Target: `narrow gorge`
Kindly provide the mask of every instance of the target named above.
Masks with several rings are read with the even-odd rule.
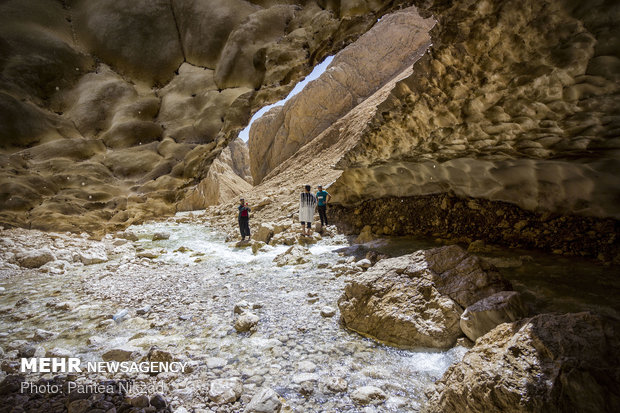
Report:
[[[614,1],[532,0],[139,0],[6,0],[0,8],[0,412],[615,412],[620,410],[620,180],[620,4]],[[310,236],[302,233],[299,193],[321,185],[330,193],[325,226],[316,214]],[[240,237],[240,197],[249,207],[250,238]],[[326,69],[300,90],[293,88],[330,55]],[[240,133],[261,108],[278,103],[250,124],[247,143]],[[77,360],[81,371],[66,368]]]

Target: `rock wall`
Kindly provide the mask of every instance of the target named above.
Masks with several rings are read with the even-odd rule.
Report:
[[[272,170],[293,155],[303,146],[315,138],[335,121],[344,115],[417,60],[430,44],[429,32],[434,20],[421,18],[414,6],[386,16],[355,42],[336,55],[323,75],[308,84],[303,91],[293,97],[282,106],[275,107],[254,122],[250,130],[249,144],[252,155],[251,169],[254,180],[258,183]]]
[[[175,211],[178,203],[208,174],[211,163],[260,107],[284,97],[318,60],[345,47],[376,23],[377,18],[404,2],[400,1],[359,1],[333,2],[319,1],[169,0],[118,2],[107,0],[81,0],[53,1],[35,0],[31,2],[5,1],[0,6],[0,221],[2,225],[73,231],[111,229]]]
[[[436,2],[428,8],[439,20],[432,32],[433,48],[415,66],[413,74],[399,83],[379,107],[359,143],[336,166],[344,171],[333,189],[341,203],[353,204],[361,200],[392,196],[424,195],[451,191],[458,195],[510,202],[531,210],[620,218],[620,186],[615,176],[620,164],[617,154],[618,132],[620,59],[617,30],[620,12],[616,3],[601,1],[588,6],[570,1],[467,1]]]
[[[210,205],[214,205],[231,200],[239,195],[247,194],[252,188],[252,184],[246,180],[251,178],[248,176],[249,170],[249,152],[246,144],[241,139],[237,138],[228,147],[223,150],[213,162],[210,167],[207,176],[197,185],[193,188],[183,200],[178,203],[178,209],[181,211],[203,209]]]

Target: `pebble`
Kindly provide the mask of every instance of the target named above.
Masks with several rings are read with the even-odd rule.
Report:
[[[333,317],[336,313],[336,309],[332,307],[326,306],[328,307],[323,307],[320,311],[321,316],[326,317],[326,318]]]

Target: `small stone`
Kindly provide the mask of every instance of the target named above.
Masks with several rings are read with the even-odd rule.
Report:
[[[244,411],[246,413],[275,413],[280,411],[282,404],[278,397],[277,393],[273,389],[269,388],[263,388],[258,391],[247,405]]]
[[[376,404],[384,401],[387,397],[386,393],[382,390],[374,386],[364,386],[355,390],[350,396],[353,401],[359,404]]]
[[[136,355],[138,351],[137,349],[129,348],[116,348],[105,352],[102,356],[103,361],[119,361],[117,362],[127,361],[133,359]]]
[[[135,407],[140,408],[144,408],[149,406],[149,400],[148,396],[144,395],[140,395],[135,397],[130,400],[130,404]]]
[[[257,325],[260,320],[258,316],[250,312],[245,312],[240,315],[235,322],[234,327],[238,332],[244,332],[248,331],[252,328]]]
[[[37,329],[33,335],[33,341],[43,341],[48,340],[56,336],[56,333],[41,329]]]
[[[346,380],[342,378],[338,377],[332,377],[327,381],[326,385],[327,389],[331,391],[336,393],[345,392],[348,388],[348,384]]]
[[[320,311],[321,316],[326,317],[326,318],[333,317],[336,313],[336,309],[332,307],[327,306],[327,307],[322,308]]]
[[[158,409],[162,409],[166,407],[167,405],[166,401],[163,396],[159,394],[156,394],[151,397],[150,401],[150,405]]]
[[[70,403],[67,408],[68,413],[84,413],[88,410],[89,410],[91,406],[91,402],[87,399],[78,399],[80,400],[75,400]]]
[[[358,267],[366,269],[370,267],[372,264],[370,260],[365,258],[356,263],[355,265]]]
[[[233,312],[235,314],[241,314],[244,312],[248,310],[252,307],[252,304],[245,300],[242,300],[234,305]]]
[[[54,358],[63,358],[68,359],[66,358],[74,357],[74,352],[72,352],[68,350],[60,348],[52,348],[45,353],[45,357]]]
[[[206,364],[208,369],[216,369],[221,368],[227,365],[227,360],[222,358],[216,357],[213,357],[206,359]]]
[[[162,240],[167,240],[170,238],[170,234],[166,232],[155,232],[152,238],[153,241]]]
[[[309,381],[308,381],[301,383],[300,389],[300,393],[304,395],[309,395],[313,393],[314,391],[314,383]]]
[[[151,306],[150,305],[146,305],[146,306],[140,308],[136,310],[136,314],[141,315],[147,314],[151,310]]]
[[[222,404],[231,403],[237,400],[240,396],[243,390],[243,384],[239,378],[226,378],[224,379],[216,379],[211,382],[208,394],[210,400],[218,404]]]
[[[298,363],[298,370],[304,372],[313,372],[316,370],[317,366],[312,362],[308,360],[305,360]]]

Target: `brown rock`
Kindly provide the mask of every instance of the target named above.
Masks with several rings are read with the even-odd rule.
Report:
[[[461,314],[460,325],[462,331],[470,340],[474,341],[502,323],[516,321],[526,316],[528,312],[522,301],[521,296],[518,292],[512,291],[503,291],[482,299],[470,306]]]
[[[401,257],[381,260],[372,268],[346,285],[344,294],[340,298],[338,302],[343,322],[346,327],[388,343],[404,347],[430,347],[447,348],[453,346],[457,339],[462,334],[458,323],[462,310],[460,303],[474,302],[485,294],[491,294],[502,289],[504,284],[497,274],[485,272],[478,264],[477,259],[455,245],[418,252]]]
[[[544,314],[512,323],[501,324],[477,341],[475,346],[467,352],[462,361],[449,368],[430,394],[429,412],[463,411],[482,412],[544,412],[587,411],[608,412],[617,411],[619,407],[620,369],[618,342],[619,327],[616,323],[591,313],[574,313],[570,314]]]

